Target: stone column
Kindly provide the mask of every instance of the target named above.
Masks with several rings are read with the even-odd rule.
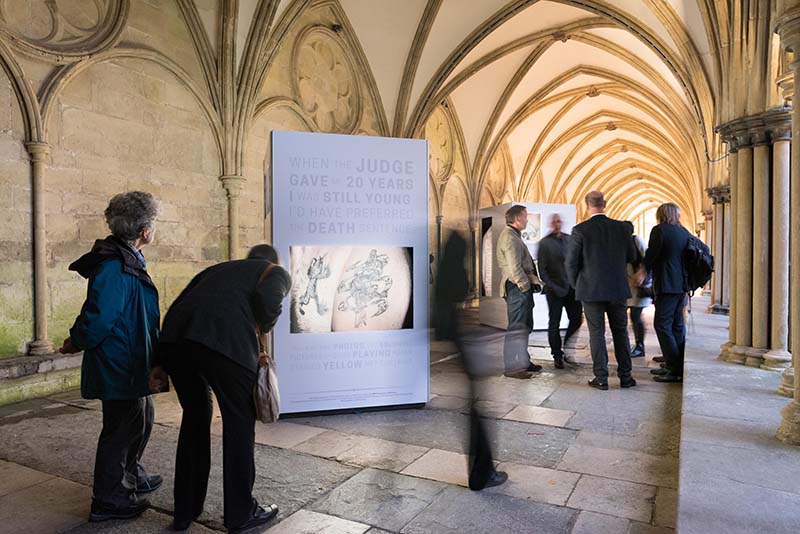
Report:
[[[703,227],[704,227],[704,241],[711,249],[715,240],[716,235],[713,218],[713,207],[703,211],[704,219]],[[703,290],[703,295],[709,295],[712,303],[715,301],[716,295],[715,296],[713,281],[710,280]]]
[[[473,299],[477,300],[480,296],[480,259],[479,255],[480,251],[478,224],[479,219],[475,216],[469,218],[468,223],[470,232],[472,253],[473,252],[471,265],[473,277]]]
[[[726,237],[730,245],[724,255],[724,267],[723,276],[730,282],[723,287],[723,302],[727,302],[729,309],[729,340],[721,346],[720,358],[728,361],[731,357],[731,349],[735,346],[736,336],[736,290],[737,270],[731,263],[736,256],[737,242],[737,224],[734,223],[735,219],[733,215],[737,206],[737,189],[736,184],[738,177],[738,148],[734,139],[729,139],[728,143],[729,149],[729,174],[730,202],[726,205],[725,222],[727,228]]]
[[[239,198],[244,182],[244,177],[237,175],[224,175],[219,178],[227,193],[228,207],[228,255],[230,260],[235,260],[240,258],[239,228]]]
[[[38,142],[27,142],[25,146],[30,156],[32,168],[33,233],[34,285],[34,338],[28,345],[28,355],[40,355],[54,353],[54,346],[48,338],[47,325],[47,305],[48,295],[47,290],[46,243],[46,230],[44,184],[44,171],[45,161],[50,149],[49,144]]]
[[[749,138],[741,139],[740,145],[747,143],[747,146],[740,146],[738,152],[738,170],[736,182],[736,249],[733,258],[736,270],[735,286],[736,290],[735,305],[736,331],[735,346],[730,349],[728,361],[733,363],[744,364],[752,342],[752,299],[753,213],[752,209],[753,177],[753,148],[749,144]]]
[[[793,142],[791,146],[791,166],[790,177],[791,183],[790,214],[793,227],[790,231],[790,263],[796,274],[790,277],[790,297],[793,308],[790,312],[791,345],[790,349],[793,356],[793,364],[795,371],[800,367],[800,310],[797,305],[800,301],[800,276],[796,273],[800,264],[800,211],[800,142]],[[800,87],[800,49],[800,8],[795,8],[777,19],[776,28],[781,37],[783,47],[794,52],[795,59],[790,65],[794,81],[794,87]],[[777,432],[777,438],[782,441],[800,446],[800,373],[796,372],[793,399],[782,411],[782,422]],[[796,140],[800,139],[800,105],[794,101],[791,124],[792,138]]]
[[[723,215],[723,262],[722,269],[723,273],[722,292],[722,305],[725,309],[725,313],[730,313],[731,296],[732,286],[731,252],[733,247],[732,240],[732,231],[733,225],[731,216],[732,210],[730,187],[728,187],[727,193],[721,204],[721,208]]]
[[[725,206],[720,188],[717,188],[712,197],[713,201],[713,213],[712,217],[713,231],[713,247],[716,264],[714,273],[712,279],[712,301],[708,311],[714,314],[727,314],[729,310],[725,303],[726,299],[723,288],[728,282],[728,274],[725,263],[726,249],[730,244],[725,242],[724,233],[727,229],[724,219],[725,215]]]
[[[436,262],[440,261],[442,250],[442,233],[443,215],[437,215],[435,219],[436,223]]]
[[[787,129],[773,134],[773,170],[772,247],[772,289],[770,351],[764,355],[763,369],[780,371],[788,368],[791,363],[791,355],[788,351],[789,273],[789,248],[790,218],[789,205],[790,183],[790,131]]]
[[[769,292],[770,210],[770,151],[769,140],[764,130],[753,133],[754,156],[753,167],[753,210],[751,219],[753,231],[752,283],[751,348],[746,351],[746,365],[753,367],[760,367],[764,360],[763,356],[769,349],[769,324],[770,296]]]

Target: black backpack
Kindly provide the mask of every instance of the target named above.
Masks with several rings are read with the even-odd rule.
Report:
[[[697,289],[704,287],[710,280],[714,271],[714,258],[711,254],[709,247],[695,236],[690,235],[688,242],[683,254],[683,263],[686,275],[689,291],[693,293]]]

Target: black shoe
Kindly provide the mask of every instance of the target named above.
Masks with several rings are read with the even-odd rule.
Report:
[[[131,501],[130,504],[122,506],[113,506],[93,501],[91,507],[89,522],[97,522],[115,519],[131,519],[139,516],[151,505],[147,499],[141,499],[137,501]]]
[[[665,361],[665,357],[663,356],[657,356],[653,358],[652,361],[659,363],[664,363]]]
[[[147,477],[142,483],[137,483],[136,490],[136,494],[144,494],[152,492],[158,489],[163,483],[163,478],[159,475],[152,475]]]
[[[645,355],[644,349],[643,345],[639,344],[636,344],[635,348],[633,350],[630,355],[631,358],[637,358],[644,357]]]
[[[621,380],[620,387],[623,388],[628,388],[635,387],[637,384],[634,378],[631,377],[627,379]]]
[[[602,390],[608,390],[608,382],[597,378],[595,378],[587,382],[589,386]]]
[[[669,374],[668,370],[664,368],[659,368],[657,369],[652,369],[651,368],[650,373],[654,375],[664,375]]]
[[[540,372],[542,369],[542,367],[543,366],[531,363],[529,365],[525,371],[529,372],[534,373]]]
[[[504,376],[507,377],[517,379],[522,379],[526,380],[531,378],[533,376],[531,372],[525,370],[521,371],[507,373],[504,373]]]
[[[246,531],[265,524],[269,522],[272,518],[276,516],[278,512],[278,508],[276,504],[271,504],[266,507],[266,509],[260,506],[257,507],[252,517],[237,527],[228,528],[228,534],[240,534]]]
[[[495,471],[488,479],[482,487],[476,487],[470,486],[470,489],[474,491],[479,491],[483,489],[498,486],[504,483],[508,480],[508,474],[502,471]]]
[[[669,383],[678,383],[682,382],[682,377],[674,375],[668,373],[661,375],[652,377],[655,382]]]
[[[554,367],[557,369],[563,369],[565,368],[563,356],[554,356]]]
[[[170,526],[170,530],[180,532],[188,530],[191,526],[193,522],[200,516],[202,512],[196,514],[193,519],[183,519],[185,520],[173,519],[172,525]]]

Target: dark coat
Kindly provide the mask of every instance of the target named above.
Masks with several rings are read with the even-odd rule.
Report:
[[[150,394],[148,383],[153,351],[158,341],[160,317],[157,290],[143,264],[127,244],[111,236],[103,240],[97,240],[92,250],[68,267],[89,280],[86,300],[70,332],[73,345],[84,351],[81,373],[81,394],[86,399],[122,400],[139,398]]]
[[[653,285],[655,294],[677,294],[684,293],[689,291],[687,276],[683,263],[683,254],[691,235],[683,226],[662,223],[654,227],[651,232],[648,248],[644,260],[647,269],[652,271],[653,277]]]
[[[624,222],[611,219],[603,215],[597,215],[573,228],[571,241],[567,251],[566,268],[569,282],[576,290],[576,298],[581,301],[590,302],[607,302],[627,300],[631,295],[627,275],[627,264],[635,262],[636,256],[630,225]]]
[[[544,283],[544,292],[558,297],[565,297],[568,293],[570,288],[570,284],[568,280],[565,263],[567,249],[572,237],[568,234],[562,233],[561,239],[550,233],[540,241],[538,247],[538,268],[541,279]]]
[[[467,248],[467,242],[456,232],[452,232],[445,246],[437,272],[437,276],[435,288],[435,297],[434,322],[437,338],[455,340],[459,338],[458,306],[464,302],[468,295],[469,285],[465,263]]]
[[[171,357],[170,345],[184,341],[195,341],[252,371],[257,372],[259,350],[256,329],[258,323],[264,333],[272,330],[282,310],[282,302],[292,286],[290,276],[282,267],[277,267],[257,286],[258,280],[269,264],[265,259],[246,259],[226,262],[209,267],[196,276],[176,299],[167,312],[162,330],[161,347],[158,364],[163,364],[164,355]]]

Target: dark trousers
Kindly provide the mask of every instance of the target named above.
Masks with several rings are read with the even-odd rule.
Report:
[[[480,397],[479,390],[480,378],[486,376],[488,368],[486,362],[488,355],[485,349],[486,343],[475,337],[465,337],[460,332],[456,341],[469,382],[470,408],[469,455],[469,487],[474,490],[482,490],[495,471],[491,447],[485,421],[481,418],[481,414],[477,407],[477,402]]]
[[[150,436],[154,419],[154,407],[151,397],[126,400],[102,400],[103,426],[99,437],[94,468],[93,491],[93,498],[96,502],[117,507],[126,506],[136,499],[135,494],[136,484],[145,482],[147,474],[140,462]]]
[[[254,450],[254,433],[256,417],[253,393],[257,377],[256,373],[211,350],[199,343],[186,342],[173,347],[166,359],[166,365],[183,411],[177,449],[174,491],[175,509],[174,516],[176,521],[192,520],[202,512],[207,491],[210,463],[210,428],[213,412],[211,394],[212,389],[221,410],[223,426],[223,459],[224,523],[227,528],[237,527],[250,518],[255,506],[252,491],[255,479]]]
[[[617,375],[624,380],[631,376],[632,366],[630,355],[630,347],[627,329],[627,311],[626,301],[601,302],[584,302],[583,305],[590,336],[590,346],[593,363],[594,376],[605,381],[608,377],[608,356],[605,337],[605,316],[607,315],[610,329],[612,333],[615,356],[617,363]]]
[[[642,317],[643,307],[629,307],[630,318],[632,325],[636,345],[644,346],[645,326]]]
[[[665,359],[666,367],[673,375],[682,377],[683,373],[685,345],[685,335],[684,310],[686,294],[658,294],[655,303],[654,325],[662,353]]]
[[[511,373],[527,369],[530,364],[530,357],[527,350],[529,334],[533,329],[533,318],[532,313],[534,305],[532,290],[523,292],[512,282],[506,281],[506,300],[508,319],[508,326],[504,342],[504,353],[505,373]]]
[[[562,315],[562,311],[566,311],[569,321],[567,329],[564,338],[564,344],[578,331],[582,323],[582,305],[580,301],[576,300],[574,290],[570,288],[569,292],[563,297],[548,293],[546,296],[548,304],[549,319],[548,326],[548,337],[551,353],[554,357],[563,356],[562,341],[560,331],[560,324]]]

